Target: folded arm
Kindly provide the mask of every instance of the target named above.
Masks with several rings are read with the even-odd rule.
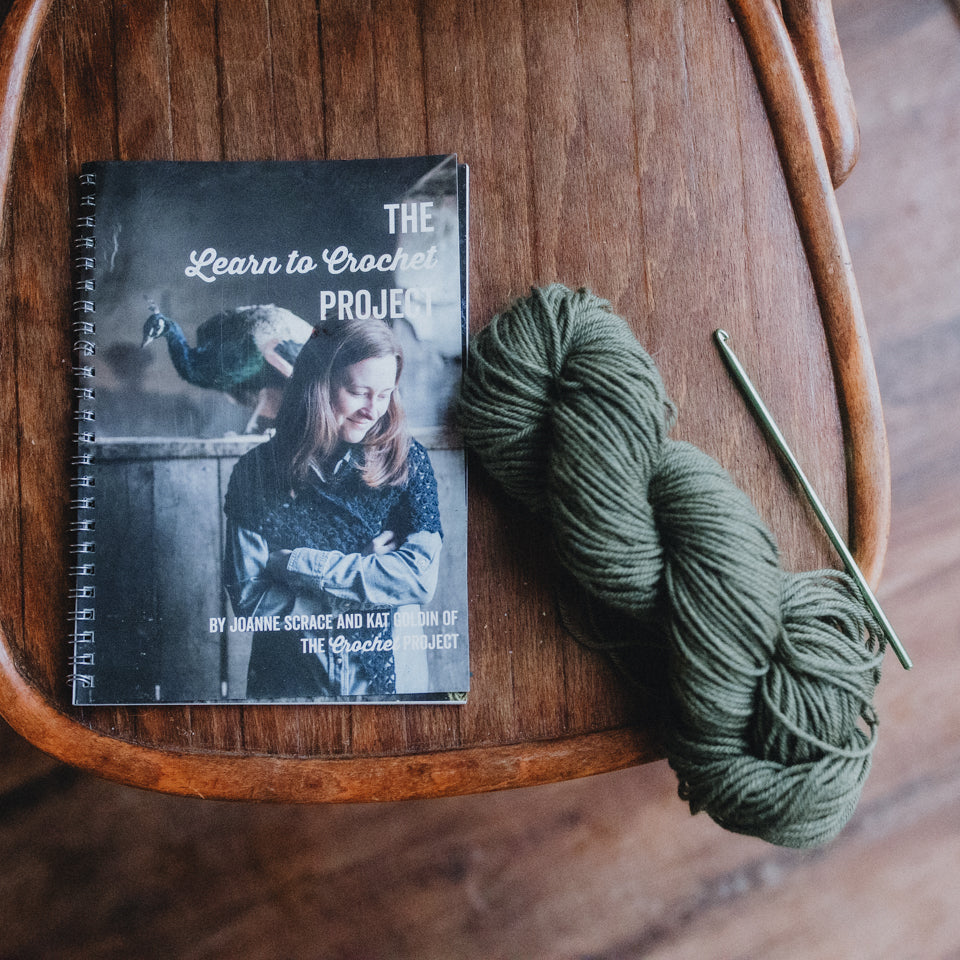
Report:
[[[411,534],[397,549],[379,553],[364,554],[298,547],[289,554],[281,579],[298,593],[326,594],[379,606],[425,603],[432,599],[437,583],[440,550],[442,542],[440,534],[421,531]]]
[[[236,614],[243,616],[253,615],[265,604],[272,612],[285,601],[290,605],[296,595],[325,595],[377,606],[429,603],[436,588],[442,539],[439,534],[422,531],[411,534],[397,549],[369,555],[303,547],[271,554],[267,541],[254,531],[231,523],[228,533],[224,560],[225,586]]]

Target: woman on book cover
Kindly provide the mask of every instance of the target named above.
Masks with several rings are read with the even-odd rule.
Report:
[[[407,434],[398,388],[403,365],[403,354],[391,329],[381,321],[331,320],[322,324],[301,351],[286,390],[272,439],[244,454],[232,472],[224,505],[227,522],[224,563],[224,583],[237,619],[281,628],[254,630],[246,696],[248,700],[367,698],[378,699],[428,690],[425,655],[394,649],[394,615],[401,607],[429,602],[436,587],[442,536],[435,477],[426,449]]]

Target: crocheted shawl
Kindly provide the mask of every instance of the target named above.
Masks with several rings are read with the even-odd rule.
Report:
[[[282,485],[278,444],[274,438],[252,449],[239,460],[231,475],[224,505],[225,512],[234,522],[263,536],[272,550],[306,547],[350,553],[358,552],[384,529],[392,530],[400,542],[415,531],[442,532],[437,500],[437,485],[427,452],[419,442],[411,439],[408,454],[408,479],[404,485],[371,488],[364,482],[361,471],[362,453],[350,460],[331,478],[306,484],[293,494]]]

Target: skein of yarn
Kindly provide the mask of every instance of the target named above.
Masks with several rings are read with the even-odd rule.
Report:
[[[870,767],[878,722],[872,702],[885,646],[884,636],[848,575],[830,570],[789,574],[780,567],[776,542],[751,503],[716,462],[693,445],[668,437],[675,415],[656,365],[608,303],[589,292],[551,285],[515,302],[472,339],[459,402],[459,418],[466,442],[508,492],[549,522],[560,561],[589,594],[639,623],[655,615],[665,624],[671,717],[666,753],[692,812],[706,811],[721,827],[790,847],[810,847],[831,840],[852,816]]]

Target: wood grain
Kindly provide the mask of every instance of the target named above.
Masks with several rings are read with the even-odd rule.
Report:
[[[542,546],[548,535],[474,470],[470,543],[473,690],[466,708],[203,708],[72,709],[66,705],[65,596],[69,409],[67,248],[73,179],[84,159],[116,157],[295,158],[457,151],[473,170],[471,313],[476,327],[530,285],[559,280],[607,295],[655,356],[682,414],[675,435],[696,442],[728,467],[775,531],[790,567],[833,563],[828,543],[749,415],[709,341],[714,326],[726,326],[841,528],[849,526],[862,562],[875,578],[882,558],[889,503],[883,430],[869,353],[818,121],[792,41],[773,0],[626,3],[498,0],[482,8],[439,0],[337,3],[115,4],[103,0],[15,4],[4,26],[5,49],[23,32],[37,48],[32,64],[21,54],[4,73],[10,154],[3,304],[13,349],[0,357],[0,377],[17,404],[8,408],[11,463],[18,465],[0,509],[10,539],[0,597],[4,620],[0,702],[9,721],[46,750],[111,777],[160,789],[214,796],[315,800],[394,798],[477,791],[620,768],[658,755],[656,731],[635,721],[643,710],[604,660],[570,642],[555,613],[556,570]],[[803,41],[803,58],[825,48]]]
[[[909,675],[891,663],[880,686],[881,739],[864,800],[849,828],[826,850],[797,855],[724,833],[702,817],[691,818],[676,796],[675,779],[662,762],[587,779],[487,795],[401,803],[305,807],[207,802],[125,788],[60,767],[0,725],[0,903],[0,955],[29,958],[274,958],[278,956],[381,960],[449,958],[596,958],[600,960],[724,960],[735,957],[818,960],[941,959],[960,954],[958,797],[960,760],[960,670],[956,655],[960,608],[960,432],[956,430],[960,393],[960,193],[960,146],[955,93],[960,87],[960,26],[943,0],[836,0],[837,23],[860,116],[863,147],[859,164],[838,195],[864,303],[886,415],[893,475],[893,513],[881,600],[917,662]]]

